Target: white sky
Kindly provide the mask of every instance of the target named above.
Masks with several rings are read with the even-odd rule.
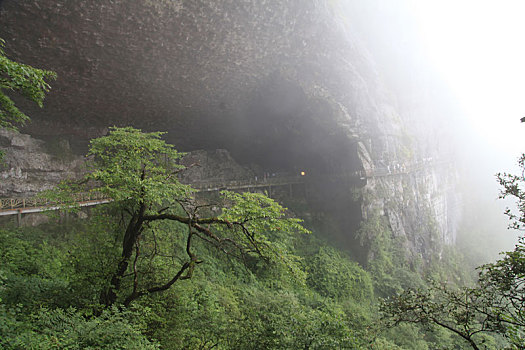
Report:
[[[420,35],[428,57],[455,93],[473,128],[479,133],[486,143],[505,158],[510,157],[515,160],[525,149],[525,123],[521,124],[518,119],[525,116],[525,0],[412,0],[411,5],[417,20]]]

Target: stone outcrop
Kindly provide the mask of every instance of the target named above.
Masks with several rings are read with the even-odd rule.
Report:
[[[436,162],[419,167],[415,170],[383,177],[369,178],[365,190],[365,199],[363,203],[363,212],[365,219],[378,213],[387,217],[394,238],[399,238],[398,242],[404,242],[408,256],[421,258],[427,260],[440,255],[443,244],[447,245],[455,243],[457,229],[461,218],[461,207],[462,201],[458,184],[458,175],[452,162]]]
[[[227,150],[222,149],[218,149],[210,152],[204,150],[200,150],[189,152],[181,159],[180,164],[184,165],[186,169],[180,173],[180,181],[187,184],[194,184],[214,182],[251,179],[255,176],[253,172],[248,169],[241,166],[233,159]]]
[[[6,153],[0,164],[0,197],[30,197],[43,190],[50,189],[64,179],[78,179],[84,171],[84,158],[73,154],[67,141],[61,140],[46,142],[32,138],[30,135],[4,130],[0,130],[0,149]]]

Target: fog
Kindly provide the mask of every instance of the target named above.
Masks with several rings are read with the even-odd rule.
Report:
[[[478,138],[506,158],[518,156],[525,147],[523,131],[519,124],[519,119],[524,116],[525,104],[523,97],[525,93],[525,48],[522,43],[525,26],[522,16],[525,11],[525,4],[521,1],[450,1],[425,1],[407,0],[398,2],[373,1],[359,11],[367,11],[374,21],[364,20],[368,24],[361,24],[360,29],[377,41],[370,45],[382,45],[381,49],[391,56],[386,59],[394,59],[391,69],[395,67],[400,58],[395,56],[402,52],[402,59],[407,61],[410,72],[404,79],[411,79],[410,75],[419,74],[418,69],[425,68],[434,70],[438,77],[453,94],[461,108],[472,137]],[[350,6],[363,6],[354,1],[349,1]]]
[[[420,116],[414,120],[424,123],[424,129],[436,129],[438,142],[452,144],[450,156],[456,161],[461,172],[465,199],[465,220],[478,220],[478,228],[486,231],[481,238],[494,248],[493,253],[499,249],[510,249],[518,234],[504,230],[508,220],[502,213],[505,206],[513,206],[511,201],[505,203],[498,199],[499,190],[495,177],[496,173],[506,171],[518,173],[517,159],[525,149],[525,125],[519,122],[525,114],[525,49],[523,45],[525,2],[516,0],[496,1],[453,0],[437,1],[406,0],[393,2],[375,0],[366,2],[349,0],[340,2],[342,13],[350,18],[354,30],[358,31],[377,61],[378,69],[397,96],[403,112],[403,101],[408,101],[409,109],[421,102],[417,90],[431,91],[431,96],[423,108],[416,111]],[[477,230],[471,226],[468,230]]]
[[[431,63],[446,81],[448,86],[455,94],[460,102],[473,133],[499,156],[491,159],[498,166],[509,167],[508,160],[517,158],[524,148],[523,127],[518,124],[525,111],[525,65],[525,48],[522,43],[525,26],[522,15],[525,11],[525,2],[508,1],[449,1],[431,2],[411,1],[415,18],[421,31],[420,37],[426,55]]]

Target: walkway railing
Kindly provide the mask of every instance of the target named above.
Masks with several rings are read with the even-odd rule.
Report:
[[[62,202],[52,201],[39,197],[30,197],[28,198],[0,198],[0,216],[9,215],[13,215],[25,213],[32,213],[59,209],[70,204]],[[106,203],[108,203],[112,200],[101,193],[95,192],[88,193],[81,193],[73,194],[70,201],[81,207],[90,206]]]
[[[304,183],[304,178],[296,177],[274,177],[260,180],[238,180],[210,182],[195,182],[190,185],[199,192],[210,192],[222,190],[234,190],[254,188],[262,188],[266,187]],[[39,197],[31,197],[27,198],[0,198],[0,216],[39,212],[50,210],[55,210],[68,205],[69,203],[58,202]],[[101,193],[95,192],[81,193],[72,195],[71,202],[82,207],[95,205],[112,202],[112,200]]]
[[[302,183],[306,182],[305,177],[291,176],[286,176],[282,177],[278,177],[258,178],[259,179],[244,180],[217,181],[215,182],[211,181],[193,182],[191,186],[200,192],[209,192],[221,190],[233,190],[253,188],[262,188],[272,186],[279,186]]]
[[[55,205],[60,204],[59,202],[54,202],[44,198],[36,197],[31,197],[27,198],[0,198],[0,210],[11,209],[19,209],[41,207],[47,207]],[[85,202],[107,199],[102,193],[94,192],[89,193],[78,193],[72,195],[72,202],[80,203]]]
[[[191,186],[199,192],[212,192],[222,190],[237,190],[255,188],[268,188],[270,193],[273,186],[279,186],[299,184],[316,179],[323,180],[321,177],[279,175],[268,177],[226,181],[199,181],[191,183]],[[36,197],[28,198],[0,198],[0,216],[39,212],[63,208],[68,203],[52,202],[44,198]],[[392,169],[385,167],[377,167],[370,173],[363,171],[346,174],[334,174],[329,178],[338,179],[362,179],[405,174],[419,170],[425,167],[421,165],[411,165],[413,166],[404,167],[397,169]],[[73,195],[73,202],[82,207],[96,205],[111,202],[112,200],[101,193],[95,192],[81,193]]]

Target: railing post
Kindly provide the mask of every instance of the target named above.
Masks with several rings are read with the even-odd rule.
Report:
[[[308,184],[306,183],[303,184],[304,188],[304,191],[305,199],[308,199]]]

